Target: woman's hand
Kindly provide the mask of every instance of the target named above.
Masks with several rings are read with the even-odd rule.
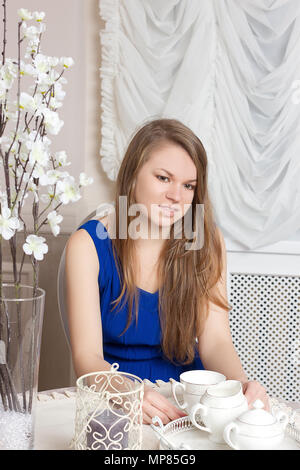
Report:
[[[247,399],[249,408],[252,408],[251,407],[253,403],[256,399],[260,399],[264,404],[265,409],[270,412],[269,398],[264,387],[258,382],[256,381],[249,381],[243,383],[243,392],[245,395]]]
[[[187,415],[183,410],[181,410],[172,404],[169,400],[149,386],[145,385],[144,390],[144,395],[142,407],[143,413],[143,424],[152,424],[152,417],[158,416],[161,420],[164,425],[176,419],[183,417]]]

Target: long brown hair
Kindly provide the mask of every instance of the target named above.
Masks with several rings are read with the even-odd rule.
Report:
[[[127,214],[131,204],[135,204],[134,193],[135,181],[142,166],[149,158],[151,152],[168,142],[182,146],[190,156],[197,169],[197,182],[191,207],[193,230],[196,230],[196,205],[201,204],[204,209],[202,229],[204,229],[202,249],[186,250],[184,245],[191,242],[184,233],[181,238],[174,238],[174,224],[171,228],[170,238],[166,239],[158,261],[159,293],[159,313],[162,332],[161,345],[164,354],[170,361],[185,364],[191,363],[194,359],[196,339],[201,335],[208,313],[209,300],[225,309],[230,309],[227,303],[214,288],[222,275],[222,247],[214,219],[207,186],[207,158],[205,150],[199,138],[186,126],[174,119],[158,119],[145,124],[134,136],[130,142],[119,170],[116,185],[115,212],[116,233],[119,234],[119,196],[127,196]],[[122,334],[126,331],[132,320],[133,303],[135,303],[135,317],[138,321],[138,304],[139,292],[135,285],[134,264],[134,240],[128,236],[124,239],[117,237],[112,240],[114,255],[122,285],[122,291],[113,304],[121,306],[121,300],[129,302],[129,311],[127,324]],[[127,227],[133,218],[127,215]]]

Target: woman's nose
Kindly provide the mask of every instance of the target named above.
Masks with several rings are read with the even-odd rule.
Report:
[[[181,197],[181,189],[179,185],[171,185],[171,186],[168,190],[166,194],[166,197],[175,201],[180,201]]]

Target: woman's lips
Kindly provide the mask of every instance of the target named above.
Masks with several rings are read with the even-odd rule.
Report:
[[[170,217],[174,216],[174,214],[176,210],[168,207],[167,206],[163,206],[159,205],[159,209],[160,208],[163,215]]]

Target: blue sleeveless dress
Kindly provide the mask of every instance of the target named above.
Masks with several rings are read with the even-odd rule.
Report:
[[[100,221],[91,220],[77,228],[86,230],[92,238],[97,251],[100,266],[98,280],[100,296],[100,302],[103,336],[103,349],[104,359],[111,364],[115,362],[119,364],[119,370],[134,374],[143,379],[147,379],[153,382],[159,379],[167,382],[171,378],[178,380],[181,373],[188,370],[204,369],[197,350],[194,362],[188,365],[175,365],[163,356],[160,344],[161,338],[161,329],[158,310],[158,292],[151,293],[139,288],[138,322],[136,322],[133,308],[133,318],[129,327],[125,333],[121,335],[127,323],[128,311],[128,303],[125,304],[122,297],[122,308],[118,305],[114,310],[110,303],[121,294],[121,287],[112,249],[112,242],[105,227]]]

